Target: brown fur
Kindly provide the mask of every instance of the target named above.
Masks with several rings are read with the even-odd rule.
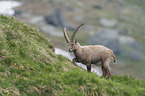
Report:
[[[91,70],[91,64],[99,65],[97,64],[100,63],[101,63],[102,70],[104,78],[107,74],[110,80],[111,78],[111,73],[109,67],[109,65],[112,61],[113,59],[115,64],[116,60],[115,62],[115,55],[114,55],[112,50],[104,46],[100,45],[96,45],[84,46],[80,46],[80,45],[77,41],[76,43],[73,39],[70,41],[74,41],[72,42],[70,42],[66,33],[66,30],[64,30],[64,35],[69,47],[69,51],[74,53],[75,57],[73,60],[74,64],[76,63],[74,62],[79,62],[85,64],[87,67],[88,72],[92,71]],[[74,35],[72,35],[72,39],[73,37],[74,39]],[[76,35],[76,32],[75,33]]]

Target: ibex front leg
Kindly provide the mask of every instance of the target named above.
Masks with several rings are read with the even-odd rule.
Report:
[[[76,58],[73,58],[72,62],[73,60],[73,64],[77,65],[76,64],[75,61],[76,63]]]
[[[89,64],[86,64],[87,68],[87,71],[90,72],[91,72],[91,63],[87,63]]]

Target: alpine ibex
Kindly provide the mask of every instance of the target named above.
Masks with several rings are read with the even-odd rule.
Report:
[[[63,31],[65,39],[68,44],[69,48],[69,52],[73,52],[75,56],[75,58],[73,58],[73,62],[75,65],[75,62],[79,62],[85,64],[87,67],[87,71],[90,72],[91,70],[91,64],[99,65],[98,64],[98,63],[102,65],[101,66],[104,78],[107,74],[108,76],[108,78],[111,79],[111,73],[109,67],[109,65],[112,61],[114,58],[114,63],[116,62],[115,57],[115,55],[114,55],[112,50],[104,46],[100,45],[95,45],[85,46],[81,46],[78,42],[74,40],[76,34],[78,30],[83,24],[82,24],[78,26],[73,33],[71,37],[71,41],[68,37],[66,32],[66,28],[64,28],[64,31]]]

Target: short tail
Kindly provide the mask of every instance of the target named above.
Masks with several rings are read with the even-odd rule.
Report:
[[[114,54],[112,54],[114,60],[114,64],[116,64],[116,58]]]

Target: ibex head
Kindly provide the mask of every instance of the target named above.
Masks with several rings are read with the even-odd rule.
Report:
[[[66,28],[65,27],[63,31],[65,39],[68,44],[69,48],[69,52],[71,52],[75,51],[78,46],[80,46],[80,44],[76,41],[74,39],[77,32],[79,28],[83,25],[85,24],[82,24],[78,26],[73,33],[71,37],[71,40],[69,39],[66,32]]]

